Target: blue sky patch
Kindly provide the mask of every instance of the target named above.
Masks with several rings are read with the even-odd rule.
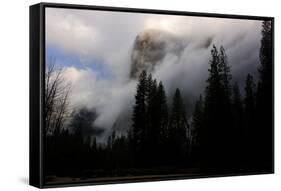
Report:
[[[90,69],[94,71],[97,75],[98,79],[103,80],[113,80],[114,76],[111,71],[107,68],[105,64],[102,63],[102,61],[96,60],[91,59],[91,62],[86,62],[88,63],[81,62],[80,58],[77,56],[70,54],[68,54],[53,46],[47,46],[46,49],[46,61],[48,64],[48,59],[55,59],[56,63],[61,67],[74,67],[78,69]]]

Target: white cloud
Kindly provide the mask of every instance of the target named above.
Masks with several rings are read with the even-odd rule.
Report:
[[[111,70],[115,72],[117,77],[124,76],[124,70],[119,70],[120,66],[128,65],[123,68],[128,68],[129,61],[128,61],[130,50],[136,34],[143,29],[142,23],[140,19],[140,15],[125,13],[114,12],[110,13],[102,11],[76,10],[70,9],[48,8],[46,10],[46,38],[47,46],[54,46],[59,48],[65,52],[65,53],[75,55],[83,62],[88,64],[92,62],[92,60],[99,60],[104,64],[108,66]]]
[[[162,80],[167,90],[168,95],[171,95],[176,87],[180,87],[185,95],[193,101],[204,89],[207,76],[208,63],[211,46],[207,46],[211,42],[219,46],[224,45],[232,68],[232,72],[241,85],[244,80],[243,76],[248,72],[256,74],[256,68],[258,64],[258,56],[261,34],[260,36],[261,21],[234,19],[223,19],[200,17],[172,16],[168,15],[145,14],[112,12],[69,9],[47,8],[46,13],[46,41],[48,46],[55,46],[65,53],[79,58],[82,63],[91,64],[93,60],[100,60],[110,71],[114,76],[113,80],[109,80],[99,79],[94,70],[89,68],[80,69],[73,67],[66,67],[65,76],[73,85],[71,96],[71,102],[74,107],[84,106],[95,107],[99,115],[96,124],[110,129],[113,124],[120,114],[128,112],[132,107],[134,101],[134,97],[136,82],[129,79],[129,75],[131,66],[131,55],[134,41],[136,36],[145,30],[156,29],[164,34],[169,34],[169,38],[165,35],[160,36],[157,40],[161,40],[169,44],[168,48],[164,50],[165,55],[161,63],[156,66],[153,74],[158,80]],[[173,47],[179,44],[182,49],[181,54],[176,53]]]
[[[94,71],[89,69],[78,69],[74,67],[64,67],[64,78],[67,82],[71,82],[70,107],[73,109],[77,109],[81,107],[95,108],[98,114],[100,114],[95,122],[95,125],[105,128],[110,129],[118,116],[120,112],[124,112],[124,109],[129,110],[123,106],[131,106],[133,102],[133,99],[135,91],[136,82],[134,81],[123,82],[102,80],[98,79]]]

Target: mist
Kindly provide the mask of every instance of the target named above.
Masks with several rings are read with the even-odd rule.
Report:
[[[47,52],[51,46],[61,51],[63,55],[55,61],[65,69],[64,77],[73,85],[70,97],[70,106],[73,110],[85,107],[96,112],[97,116],[93,121],[93,125],[104,129],[103,133],[98,136],[105,137],[113,130],[123,134],[131,127],[131,114],[133,106],[138,74],[145,69],[159,81],[163,82],[168,98],[172,96],[176,88],[180,88],[183,94],[188,116],[192,113],[194,103],[200,94],[204,93],[208,73],[210,53],[213,43],[217,46],[224,46],[233,77],[232,82],[237,81],[243,91],[246,74],[251,73],[256,79],[258,74],[257,69],[259,62],[259,57],[261,21],[184,16],[113,12],[77,10],[69,9],[47,8],[46,13],[46,51],[48,56],[55,56]],[[63,57],[74,57],[75,59],[69,61]]]

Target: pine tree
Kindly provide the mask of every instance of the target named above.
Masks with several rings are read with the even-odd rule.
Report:
[[[231,88],[230,82],[232,78],[231,74],[230,73],[230,68],[228,64],[228,61],[227,56],[225,50],[223,46],[220,47],[219,62],[218,66],[219,68],[219,72],[221,73],[222,81],[224,88],[226,96],[226,98],[230,100]]]
[[[204,128],[204,105],[202,96],[200,93],[199,99],[196,101],[192,117],[191,134],[191,149],[192,147],[191,153],[192,151],[193,158],[197,159],[199,150],[200,150],[198,143],[201,142],[197,139],[199,138],[198,135],[200,131],[202,131],[203,126]]]
[[[146,98],[147,106],[146,116],[147,124],[147,129],[145,143],[145,153],[148,157],[146,163],[157,163],[157,158],[158,152],[157,154],[158,147],[157,142],[158,144],[159,136],[159,127],[158,123],[159,120],[157,115],[158,107],[156,102],[157,98],[157,83],[156,79],[153,79],[151,74],[149,74],[147,81],[147,100]]]
[[[147,81],[147,90],[146,88],[147,93],[146,106],[147,104],[149,108],[149,105],[151,105],[156,95],[157,87],[157,85],[155,85],[155,82],[152,77],[151,72],[148,76]]]
[[[248,161],[247,162],[251,165],[251,161],[255,160],[257,152],[257,148],[256,142],[258,141],[257,138],[257,132],[255,118],[256,118],[255,107],[255,86],[253,78],[249,73],[246,78],[245,85],[245,96],[244,100],[245,110],[245,134],[247,142],[245,146],[247,150],[246,157]]]
[[[203,99],[201,94],[200,93],[199,99],[196,101],[194,109],[192,121],[192,125],[195,129],[199,129],[202,125],[203,119],[203,110],[204,112],[203,103]]]
[[[207,84],[206,91],[206,98],[204,99],[209,100],[205,102],[206,111],[207,110],[215,109],[216,105],[219,101],[218,98],[219,100],[222,96],[223,85],[221,81],[222,81],[221,78],[219,66],[219,55],[216,46],[213,46],[213,50],[212,48],[211,53],[210,68],[208,69],[209,73],[209,76],[207,80],[208,86]]]
[[[247,150],[245,149],[247,144],[247,139],[245,129],[245,124],[244,113],[243,102],[241,96],[240,90],[238,85],[236,81],[233,86],[233,95],[232,104],[233,124],[233,129],[234,127],[233,136],[233,146],[234,144],[233,151],[233,161],[238,162],[237,164],[241,165],[241,161],[245,161]],[[239,137],[239,140],[236,139]]]
[[[140,165],[143,160],[144,156],[143,154],[144,152],[144,145],[146,137],[147,125],[146,115],[147,107],[146,103],[147,91],[147,75],[146,71],[144,71],[140,74],[137,86],[137,92],[135,96],[135,104],[133,110],[133,115],[132,119],[133,125],[133,144],[135,160],[137,164],[135,165]]]
[[[245,87],[245,97],[244,102],[245,106],[246,124],[249,127],[254,125],[255,115],[255,94],[254,89],[255,91],[255,85],[253,79],[253,75],[252,77],[249,73],[246,78]]]
[[[273,144],[272,140],[273,138],[273,81],[273,66],[272,47],[273,49],[272,42],[272,28],[271,21],[264,21],[262,25],[262,32],[261,30],[262,35],[260,53],[260,66],[259,70],[260,78],[258,85],[257,94],[257,122],[256,131],[257,133],[256,138],[257,140],[256,144],[259,149],[256,153],[257,157],[259,157],[260,164],[257,164],[257,166],[262,166],[272,170],[272,162],[273,156],[272,152]]]
[[[157,121],[156,116],[156,111],[158,110],[156,101],[157,99],[157,82],[155,78],[154,81],[150,73],[147,82],[147,111],[146,116],[148,128],[148,134],[152,135],[154,129],[157,124],[155,124],[155,121]],[[155,136],[154,138],[150,136],[150,139],[153,139],[155,140]],[[151,141],[153,140],[149,140]]]
[[[221,123],[220,119],[221,109],[221,103],[223,86],[221,82],[221,77],[219,67],[219,55],[216,46],[213,46],[211,51],[210,68],[208,69],[209,73],[209,76],[207,80],[207,86],[205,92],[205,102],[204,123],[205,125],[199,133],[199,143],[201,152],[200,157],[203,160],[209,157],[209,161],[202,161],[211,165],[216,162],[217,158],[219,158],[220,150],[221,152],[220,145],[223,144],[220,136],[221,132]]]
[[[220,53],[218,51],[215,45],[214,45],[211,51],[211,55],[209,72],[209,76],[207,80],[207,85],[205,93],[204,120],[204,126],[199,133],[199,144],[201,149],[202,159],[207,157],[210,159],[208,161],[204,161],[212,165],[221,166],[226,164],[231,158],[233,154],[232,150],[234,146],[233,128],[232,124],[231,101],[231,92],[229,91],[230,77],[230,71],[227,65],[226,57],[224,49],[222,47]]]
[[[272,54],[272,32],[271,21],[264,21],[262,25],[262,35],[260,53],[259,55],[260,59],[260,64],[261,64],[259,69],[260,77],[260,81],[261,85],[266,86],[262,88],[272,88],[272,65],[273,61]],[[267,93],[269,94],[273,93],[271,92]]]
[[[231,110],[232,110],[231,105],[231,98],[232,94],[231,89],[231,81],[232,77],[230,71],[230,67],[228,64],[227,56],[225,50],[223,46],[220,47],[219,61],[218,68],[220,73],[222,85],[223,87],[223,98],[225,99],[222,99],[223,103],[224,111],[223,110],[224,116],[221,117],[225,120],[225,123],[229,123],[229,128],[231,128],[231,124],[232,120],[231,115],[232,117]]]
[[[168,111],[168,107],[166,95],[164,87],[161,81],[160,81],[157,92],[157,105],[158,111],[159,129],[159,136],[160,134],[159,144],[166,139],[167,135],[168,118],[169,116]]]
[[[173,100],[172,108],[169,125],[169,133],[168,135],[170,147],[170,151],[172,154],[172,161],[175,163],[182,162],[182,161],[186,155],[188,146],[187,143],[187,138],[186,131],[189,126],[187,122],[186,115],[185,107],[181,96],[180,90],[177,88],[174,95]]]
[[[236,130],[238,130],[238,133],[241,135],[239,136],[243,136],[244,132],[244,113],[243,104],[239,87],[236,81],[233,86],[233,106],[234,124]]]
[[[225,144],[229,147],[226,154],[228,158],[227,160],[233,160],[231,159],[235,157],[236,153],[234,152],[237,151],[237,136],[239,130],[234,126],[233,113],[232,102],[231,98],[232,100],[231,82],[232,76],[230,72],[230,68],[225,50],[223,46],[220,47],[219,60],[219,70],[220,72],[223,89],[223,94],[221,100],[222,111],[221,120],[224,127],[223,126],[223,131],[225,134],[226,140]]]
[[[161,81],[157,87],[157,81],[153,79],[152,85],[149,91],[151,95],[152,95],[150,100],[148,96],[148,107],[147,118],[149,122],[148,123],[148,132],[147,155],[150,156],[150,164],[156,165],[160,164],[163,159],[160,158],[163,157],[164,153],[164,149],[166,141],[166,134],[168,122],[168,108],[166,95],[164,87]]]

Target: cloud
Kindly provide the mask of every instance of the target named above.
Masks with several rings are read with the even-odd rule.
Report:
[[[72,9],[46,8],[46,42],[47,46],[53,46],[62,50],[68,54],[75,55],[84,63],[91,64],[93,60],[98,61],[106,65],[110,68],[115,71],[117,77],[123,77],[129,73],[129,66],[121,67],[125,65],[129,65],[128,55],[136,34],[142,30],[143,26],[140,14],[134,14],[114,12],[108,13],[109,12],[101,11],[78,10]]]
[[[259,56],[261,21],[253,20],[229,19],[218,18],[178,16],[151,14],[130,13],[51,8],[46,9],[46,44],[59,50],[66,56],[78,58],[83,67],[63,63],[65,59],[59,64],[65,68],[65,78],[73,84],[71,95],[71,104],[73,108],[82,107],[95,108],[98,116],[95,122],[97,126],[106,128],[109,132],[111,128],[121,130],[130,125],[130,115],[134,101],[134,96],[136,88],[136,80],[130,76],[135,76],[143,68],[148,68],[157,79],[163,81],[168,96],[172,96],[174,91],[178,86],[182,91],[190,115],[195,100],[204,90],[208,73],[211,44],[223,45],[227,53],[233,76],[233,81],[237,81],[242,89],[246,74],[251,73],[257,77],[257,67],[259,63]],[[113,78],[100,78],[101,67],[92,67],[92,65],[104,66]],[[145,49],[140,48],[144,41],[148,42]],[[140,62],[140,58],[144,58],[145,62]],[[142,54],[144,49],[146,53]]]
[[[154,76],[163,81],[168,92],[171,96],[173,92],[178,86],[182,90],[186,100],[186,104],[191,107],[186,108],[190,114],[193,107],[194,99],[197,99],[200,93],[204,93],[208,71],[211,46],[213,43],[219,48],[222,44],[225,48],[233,76],[233,81],[237,81],[241,89],[243,89],[245,77],[249,72],[257,77],[257,69],[259,62],[259,53],[261,34],[260,35],[261,21],[230,19],[223,19],[200,17],[191,17],[187,18],[182,16],[178,17],[173,17],[161,16],[157,17],[149,18],[146,22],[144,31],[136,36],[137,44],[147,44],[141,52],[139,47],[135,46],[133,51],[135,60],[133,58],[132,67],[134,73],[137,68],[141,69],[145,68],[153,72]],[[163,45],[160,49],[158,45]],[[143,59],[144,56],[147,60]]]
[[[117,81],[113,82],[110,80],[103,80],[99,79],[94,71],[90,69],[78,69],[74,67],[64,67],[64,76],[63,76],[66,81],[71,82],[72,87],[70,97],[70,108],[74,110],[78,110],[84,107],[95,110],[98,115],[94,123],[94,126],[101,127],[109,131],[121,113],[126,113],[132,108],[127,108],[133,105],[133,101],[135,90],[136,85],[136,81],[129,81],[125,83]]]

